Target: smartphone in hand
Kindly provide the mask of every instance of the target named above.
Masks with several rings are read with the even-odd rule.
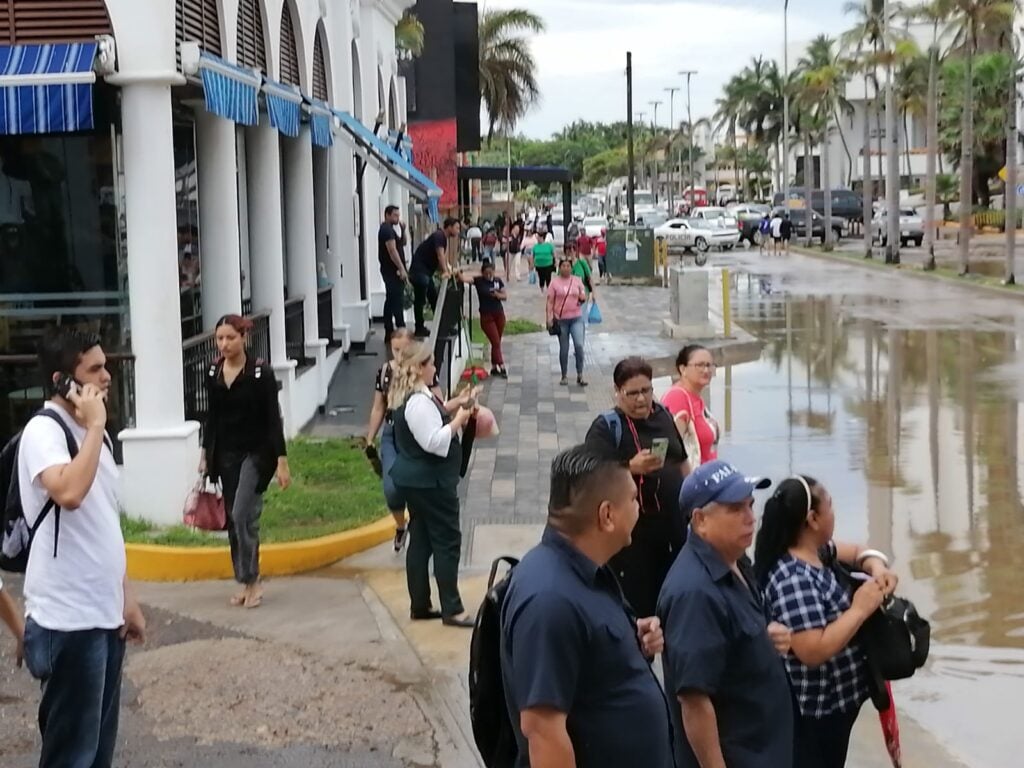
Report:
[[[654,455],[659,457],[662,461],[666,460],[669,441],[667,438],[655,438],[652,443],[651,452]]]

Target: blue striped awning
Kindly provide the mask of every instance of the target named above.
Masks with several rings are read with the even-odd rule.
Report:
[[[348,112],[334,111],[340,121],[343,129],[362,147],[392,176],[405,184],[413,195],[427,203],[429,216],[435,222],[439,220],[438,202],[443,193],[440,187],[413,165],[396,150]]]
[[[333,145],[333,135],[332,126],[334,118],[329,107],[325,103],[307,97],[306,101],[310,119],[311,135],[312,144],[317,147],[328,148]]]
[[[207,111],[239,124],[253,126],[258,123],[258,95],[262,80],[261,76],[254,71],[233,65],[218,57],[202,51],[199,64]]]
[[[299,136],[301,121],[301,107],[303,99],[298,89],[264,78],[262,89],[264,93],[270,125],[283,134],[293,138]]]
[[[95,81],[93,67],[98,43],[91,41],[77,43],[0,46],[0,135],[61,133],[93,129],[92,87]]]

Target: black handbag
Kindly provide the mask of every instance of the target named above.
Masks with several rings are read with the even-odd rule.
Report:
[[[547,330],[550,336],[559,336],[558,317],[553,317],[552,321]],[[569,296],[569,288],[567,292],[560,309],[559,314],[563,312]]]
[[[896,595],[886,597],[876,612],[862,625],[855,638],[866,656],[869,680],[869,690],[872,701],[878,711],[886,711],[891,705],[885,682],[909,678],[927,662],[930,648],[930,623],[920,616],[913,602]],[[835,558],[828,563],[841,584],[851,596],[863,582],[854,577],[850,569]]]

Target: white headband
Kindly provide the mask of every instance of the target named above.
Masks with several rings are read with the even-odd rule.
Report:
[[[813,500],[811,490],[808,483],[802,476],[796,475],[789,479],[798,480],[806,492],[807,500],[807,515],[809,516],[812,510]]]

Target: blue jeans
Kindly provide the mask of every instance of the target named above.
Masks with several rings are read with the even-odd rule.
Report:
[[[39,768],[108,768],[112,765],[118,730],[122,669],[125,645],[117,630],[94,629],[66,632],[44,629],[28,618],[25,631],[25,661],[30,674],[41,682],[42,698],[39,709],[39,727],[42,739]]]
[[[436,312],[436,306],[438,298],[438,292],[431,275],[420,272],[412,271],[409,276],[414,289],[414,307],[415,327],[416,331],[426,330],[424,307],[429,303],[431,310]]]
[[[567,377],[569,341],[571,335],[574,352],[577,377],[582,377],[584,365],[584,354],[585,324],[582,317],[558,320],[559,342],[559,359],[561,374],[563,378]]]
[[[402,279],[389,277],[384,279],[386,295],[383,309],[384,315],[385,334],[389,339],[395,328],[405,328],[405,316],[403,304],[405,284]]]
[[[406,507],[405,497],[398,489],[391,477],[390,472],[395,462],[397,455],[397,448],[394,435],[394,429],[392,424],[386,422],[382,430],[380,453],[382,472],[383,491],[389,512],[404,512]]]

